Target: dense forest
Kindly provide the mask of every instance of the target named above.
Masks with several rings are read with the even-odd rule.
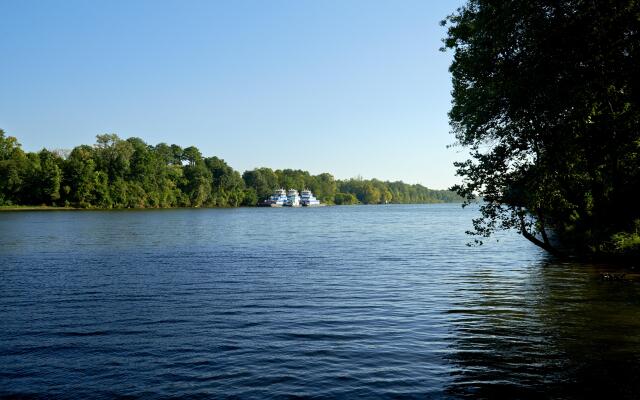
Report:
[[[359,179],[337,180],[329,173],[314,175],[302,170],[259,168],[241,174],[218,157],[204,157],[196,147],[183,147],[161,143],[152,147],[139,138],[121,139],[115,134],[98,135],[95,145],[81,145],[70,151],[52,151],[44,149],[36,153],[23,151],[17,139],[0,130],[0,206],[15,205],[43,205],[88,208],[156,208],[179,207],[225,207],[252,206],[270,195],[277,188],[309,189],[325,204],[437,203],[461,201],[461,197],[450,191],[428,189],[422,185]]]
[[[573,255],[611,259],[620,257],[640,259],[640,208],[636,202],[640,180],[640,2],[636,0],[569,1],[517,0],[507,2],[471,0],[441,23],[448,28],[444,49],[452,49],[453,105],[449,115],[458,144],[470,149],[470,159],[456,164],[463,183],[455,188],[459,194],[472,199],[479,195],[485,200],[472,232],[480,240],[498,229],[515,229],[532,242],[554,254],[562,256]]]

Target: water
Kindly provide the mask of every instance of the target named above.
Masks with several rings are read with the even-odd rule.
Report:
[[[283,209],[185,210],[86,212],[0,212],[0,397],[69,398],[163,398],[192,397],[287,398],[292,397],[347,398],[581,398],[598,394],[613,398],[635,398],[640,391],[640,287],[631,273],[626,281],[604,281],[598,276],[607,266],[552,263],[545,254],[515,235],[503,235],[500,241],[476,249],[465,246],[473,210],[460,210],[458,205],[398,206],[394,205]]]

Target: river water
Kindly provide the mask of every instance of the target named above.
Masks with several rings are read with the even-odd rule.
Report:
[[[481,247],[468,247],[465,233],[476,211],[446,204],[438,205],[345,206],[305,209],[204,209],[200,210],[0,212],[0,397],[67,398],[265,398],[583,398],[598,395],[613,398],[638,398],[640,392],[640,287],[632,270],[624,280],[602,280],[601,274],[612,269],[603,265],[556,263],[516,234],[505,234]]]

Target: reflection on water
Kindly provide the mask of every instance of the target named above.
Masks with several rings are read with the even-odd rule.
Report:
[[[623,282],[603,279],[603,274],[616,270],[611,267],[544,261],[528,269],[528,274],[515,281],[505,276],[506,271],[471,271],[468,278],[478,283],[466,289],[450,311],[456,336],[451,344],[449,361],[457,367],[452,370],[453,381],[446,390],[449,395],[472,398],[638,398],[640,382],[637,377],[640,370],[640,287],[637,274],[627,273]]]
[[[538,249],[513,234],[479,248],[464,246],[473,210],[462,210],[456,205],[425,206],[365,206],[300,209],[181,210],[103,212],[0,213],[0,397],[129,398],[287,398],[291,397],[348,398],[574,398],[635,398],[640,388],[640,285],[634,272],[624,281],[600,279],[604,266],[553,263]]]

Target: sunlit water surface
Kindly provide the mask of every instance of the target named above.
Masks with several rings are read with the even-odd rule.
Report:
[[[122,396],[137,398],[288,398],[293,396],[327,398],[584,398],[598,394],[614,398],[636,398],[640,392],[640,291],[631,272],[623,282],[600,279],[605,266],[554,263],[525,240],[510,234],[479,248],[466,246],[473,210],[461,210],[459,205],[392,205],[285,209],[236,209],[85,212],[0,212],[0,397],[107,398]]]

